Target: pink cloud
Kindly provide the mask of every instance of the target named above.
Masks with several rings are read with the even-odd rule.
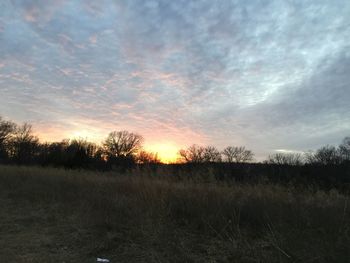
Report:
[[[93,36],[92,34],[89,38],[90,43],[92,44],[96,44],[97,42],[97,36],[95,33]]]

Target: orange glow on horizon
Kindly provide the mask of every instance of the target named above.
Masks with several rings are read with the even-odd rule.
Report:
[[[159,158],[161,162],[166,163],[176,163],[179,157],[178,155],[179,147],[174,144],[175,143],[166,142],[166,143],[146,144],[144,148],[145,150],[150,152],[157,153]]]
[[[81,130],[79,131],[75,131],[71,133],[71,137],[70,135],[69,138],[76,139],[85,139],[90,140],[94,142],[100,137],[95,134],[89,131],[85,130]]]
[[[94,131],[90,131],[86,129],[84,130],[77,130],[63,131],[59,132],[52,130],[42,133],[38,133],[40,140],[48,142],[59,141],[63,139],[86,139],[89,141],[96,143],[100,145],[105,137],[99,133],[94,133]],[[157,153],[159,158],[162,163],[174,163],[178,162],[179,158],[178,152],[182,147],[173,142],[163,142],[155,143],[146,141],[142,148],[148,152]]]
[[[48,129],[43,132],[36,133],[40,139],[41,140],[47,142],[60,141],[64,139],[85,139],[91,142],[95,143],[100,144],[105,137],[102,133],[93,131],[87,129],[77,130],[71,130],[61,131],[52,129]]]

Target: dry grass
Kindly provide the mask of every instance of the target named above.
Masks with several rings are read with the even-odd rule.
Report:
[[[334,190],[327,192],[311,190],[307,191],[273,185],[245,185],[210,182],[194,182],[145,176],[120,176],[82,171],[20,167],[0,166],[0,262],[95,262],[96,257],[107,257],[113,262],[328,262],[350,262],[350,212],[348,206],[348,195],[340,194]]]

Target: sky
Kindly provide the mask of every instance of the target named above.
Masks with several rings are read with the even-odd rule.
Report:
[[[327,144],[339,144],[344,137],[350,134],[350,1],[346,0],[275,0],[195,0],[152,0],[68,0],[1,0],[0,5],[0,115],[16,122],[30,122],[35,132],[44,141],[54,141],[66,138],[80,137],[99,142],[113,130],[126,130],[141,134],[145,139],[145,147],[171,159],[179,149],[194,144],[215,146],[221,149],[228,145],[245,146],[254,152],[257,160],[261,160],[269,154],[277,152],[297,152],[315,149]]]

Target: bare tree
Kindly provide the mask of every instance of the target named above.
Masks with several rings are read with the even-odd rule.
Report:
[[[226,157],[227,162],[247,162],[253,160],[253,154],[251,151],[247,150],[243,147],[228,147],[221,153],[216,147],[212,146],[208,146],[204,147],[200,146],[194,144],[185,150],[183,149],[178,152],[184,161],[192,163],[215,162],[222,162],[222,153]]]
[[[105,150],[107,155],[109,156],[118,157],[129,157],[134,155],[141,149],[143,140],[143,137],[140,135],[126,131],[113,131],[115,132],[111,132],[105,140],[103,144]]]
[[[269,155],[267,162],[266,160],[266,162],[270,164],[287,165],[300,165],[303,163],[303,159],[301,154],[297,153],[275,153],[277,154]]]
[[[339,148],[340,154],[344,162],[345,161],[350,161],[350,137],[345,137],[342,142],[339,146]]]
[[[16,129],[16,124],[12,122],[3,120],[1,116],[0,117],[0,160],[3,159],[7,159],[8,155],[8,149],[9,143]]]
[[[229,146],[225,148],[222,153],[224,156],[226,161],[232,163],[232,162],[241,163],[249,162],[253,160],[253,156],[254,156],[253,152],[250,150],[245,149],[245,147],[239,147]]]
[[[328,165],[333,164],[337,164],[341,163],[342,159],[339,149],[333,146],[328,145],[323,147],[322,147],[315,152],[310,152],[306,154],[306,159],[308,163],[317,164]]]
[[[137,154],[136,159],[137,163],[144,164],[157,164],[161,163],[160,159],[158,158],[158,154],[156,153],[149,152],[142,150]]]
[[[80,139],[75,139],[68,141],[67,147],[65,149],[65,154],[67,159],[65,164],[71,167],[81,167],[88,166],[90,161],[93,160],[98,149],[97,145],[93,143],[89,142],[85,139],[79,138]]]
[[[23,163],[28,162],[33,158],[35,157],[38,147],[39,143],[39,139],[35,136],[33,134],[32,127],[30,124],[24,123],[23,125],[18,127],[15,131],[14,135],[11,139],[11,154],[14,159],[15,160],[20,163]]]
[[[221,162],[221,154],[215,147],[211,146],[208,146],[204,148],[203,158],[204,158],[203,162]]]
[[[12,136],[16,129],[16,124],[12,122],[8,121],[4,121],[0,115],[0,145],[1,145],[10,139],[11,135]]]
[[[205,158],[204,157],[205,148],[204,147],[193,144],[193,145],[186,149],[187,150],[181,149],[179,152],[179,154],[184,161],[190,163],[199,163],[204,162]]]

